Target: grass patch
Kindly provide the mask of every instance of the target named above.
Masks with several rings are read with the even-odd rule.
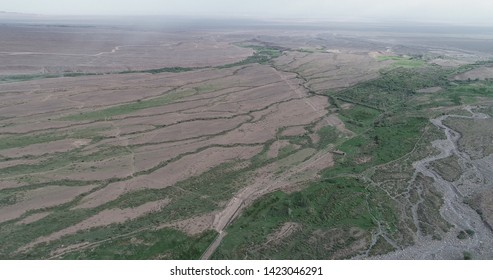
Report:
[[[323,149],[327,147],[331,144],[333,144],[337,142],[340,136],[338,131],[335,127],[331,126],[325,126],[320,129],[317,133],[319,137],[319,141],[317,142],[316,147],[318,149]]]
[[[358,128],[367,128],[372,125],[375,120],[381,113],[380,111],[370,108],[358,105],[355,105],[349,109],[341,110],[339,113],[339,115],[344,122],[351,128],[351,127],[355,130],[361,130]]]
[[[245,65],[255,63],[261,64],[265,64],[269,62],[269,61],[278,57],[282,54],[282,48],[279,47],[269,46],[246,45],[241,47],[250,48],[254,49],[254,54],[241,61],[217,67],[218,68],[228,68]]]
[[[390,60],[395,61],[407,60],[410,58],[407,58],[399,56],[379,56],[375,59],[378,59],[376,60],[380,62],[382,61],[386,61]]]
[[[284,158],[292,154],[297,151],[297,149],[293,144],[289,144],[289,145],[283,147],[279,149],[278,155],[277,158],[279,159]]]
[[[6,189],[2,191],[0,191],[0,206],[5,206],[12,205],[16,203],[22,198],[22,194],[20,194],[17,190],[13,189]]]
[[[347,154],[343,156],[335,156],[336,165],[332,168],[328,169],[323,173],[325,178],[329,178],[341,174],[358,174],[362,172],[373,165],[385,163],[399,158],[412,151],[422,134],[424,127],[428,124],[428,120],[424,118],[408,117],[401,116],[399,117],[389,115],[379,123],[380,127],[375,125],[369,128],[363,133],[344,142],[336,147]]]
[[[344,229],[354,227],[367,231],[375,227],[365,202],[368,192],[364,185],[354,179],[340,178],[334,181],[313,183],[305,190],[289,194],[278,192],[270,194],[256,202],[239,217],[228,229],[228,233],[213,258],[220,259],[264,259],[268,258],[283,259],[293,259],[326,258],[330,257],[331,250],[320,250],[319,246],[324,246],[317,242],[309,242],[310,237],[316,230],[325,231],[332,229]],[[292,222],[300,224],[302,229],[300,233],[294,235],[279,246],[252,246],[252,244],[265,244],[268,236],[286,222]]]
[[[418,69],[397,68],[382,72],[380,77],[374,80],[361,83],[355,86],[337,93],[333,96],[340,100],[376,109],[386,111],[400,109],[400,106],[405,105],[415,94],[417,90],[430,87],[445,86],[449,84],[448,76],[448,72],[438,67],[426,67]]]
[[[277,172],[282,172],[287,169],[292,167],[304,161],[314,154],[315,150],[312,148],[306,148],[297,151],[286,156],[282,158],[278,157],[276,164],[278,168]]]
[[[455,85],[448,88],[446,93],[451,102],[455,105],[470,104],[476,103],[482,99],[487,98],[493,97],[493,81],[483,81],[481,82],[468,82]]]
[[[424,118],[408,118],[402,122],[389,125],[376,127],[372,134],[376,146],[375,153],[377,159],[375,163],[384,163],[398,158],[410,152],[420,137],[423,129],[429,121]]]
[[[48,143],[49,142],[65,139],[67,136],[62,134],[46,133],[41,134],[33,135],[24,135],[8,136],[1,139],[0,144],[0,150],[8,149],[13,148],[25,147],[34,144]]]
[[[392,67],[398,67],[411,68],[422,67],[426,65],[426,62],[412,57],[396,56],[378,56],[376,61],[393,61]]]

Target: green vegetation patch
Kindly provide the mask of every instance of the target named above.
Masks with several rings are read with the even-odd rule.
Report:
[[[316,145],[316,148],[319,149],[327,148],[330,144],[332,144],[336,143],[339,139],[340,135],[338,131],[335,127],[331,126],[325,126],[320,129],[317,133],[319,137],[319,140]]]
[[[5,189],[0,192],[0,205],[1,207],[15,204],[16,203],[22,198],[22,194],[17,191],[18,190],[12,189]]]
[[[417,90],[430,87],[445,86],[449,84],[448,77],[450,73],[438,67],[426,67],[418,69],[396,68],[381,73],[381,76],[377,79],[361,83],[355,86],[337,93],[334,97],[343,101],[363,106],[385,111],[394,110],[403,105],[414,96]]]
[[[264,259],[268,258],[281,259],[317,259],[328,258],[333,251],[320,249],[321,244],[312,238],[313,242],[310,242],[310,238],[317,231],[325,232],[333,229],[340,229],[357,228],[365,232],[375,227],[369,210],[366,203],[366,199],[369,193],[362,183],[354,179],[340,178],[332,181],[312,183],[308,188],[302,191],[289,194],[278,192],[270,194],[256,202],[241,215],[228,229],[228,234],[213,257],[219,259],[241,259],[245,258],[254,259]],[[301,230],[280,243],[275,243],[264,246],[270,236],[286,222],[292,222],[300,225]]]
[[[278,47],[270,46],[247,45],[241,47],[251,48],[254,50],[254,54],[241,61],[217,67],[219,68],[227,68],[245,65],[254,63],[265,64],[269,62],[269,61],[278,57],[282,54],[282,48]]]
[[[316,152],[316,150],[311,148],[306,148],[297,151],[289,155],[279,159],[276,163],[278,168],[278,172],[281,172],[298,164],[306,160]]]
[[[355,105],[348,109],[340,110],[339,115],[340,119],[345,123],[347,128],[355,132],[359,133],[365,131],[367,128],[372,126],[374,122],[381,113],[380,111],[367,107],[359,105]]]
[[[338,150],[343,151],[346,155],[337,155],[335,158],[336,165],[332,168],[328,169],[323,173],[326,178],[328,178],[342,174],[358,174],[370,167],[376,164],[382,164],[399,158],[412,151],[423,133],[425,127],[428,123],[428,119],[416,117],[404,117],[400,120],[389,115],[387,120],[378,125],[374,125],[359,135],[348,140],[337,146]]]
[[[483,81],[481,82],[463,82],[455,85],[448,88],[446,93],[451,101],[454,105],[471,104],[475,103],[485,98],[489,98],[493,97],[493,81]]]
[[[284,158],[292,154],[298,150],[295,145],[291,144],[290,144],[286,146],[285,146],[280,149],[279,150],[277,158],[280,159]]]
[[[425,118],[421,118],[418,117],[414,118],[406,118],[403,122],[382,126],[375,127],[373,134],[372,132],[373,139],[376,145],[375,153],[377,163],[384,163],[398,158],[410,152],[414,147],[421,135],[425,126],[429,121]]]
[[[413,57],[397,56],[379,56],[378,58],[377,56],[377,61],[393,61],[393,62],[392,66],[395,67],[414,68],[418,67],[422,67],[426,65],[426,62],[422,60]]]
[[[64,139],[68,136],[62,134],[46,133],[41,134],[29,135],[22,135],[8,136],[1,139],[0,144],[0,150],[14,148],[23,147],[28,146],[34,144],[46,143]]]

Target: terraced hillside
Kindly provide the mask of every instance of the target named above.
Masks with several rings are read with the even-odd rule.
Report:
[[[454,66],[440,66],[435,60],[454,62],[458,57],[429,53],[420,56],[393,51],[384,43],[369,43],[365,38],[352,48],[347,48],[347,38],[313,41],[311,36],[293,35],[292,41],[271,35],[253,36],[248,33],[228,34],[217,32],[206,38],[193,35],[152,35],[149,40],[177,40],[173,45],[142,44],[125,47],[116,46],[95,54],[91,63],[99,67],[86,68],[87,61],[69,61],[67,66],[48,72],[2,73],[0,90],[0,258],[5,259],[216,259],[431,258],[493,258],[490,206],[491,192],[491,123],[492,85],[488,78],[491,63],[464,61]],[[163,61],[144,60],[163,52],[163,48],[179,54]],[[42,65],[49,65],[45,60],[35,60]],[[189,56],[185,63],[176,58]],[[482,79],[472,80],[479,71]],[[33,56],[29,48],[23,55]],[[206,42],[204,49],[196,42]]]

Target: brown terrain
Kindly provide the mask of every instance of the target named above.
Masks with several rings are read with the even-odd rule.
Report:
[[[401,56],[403,46],[398,42],[390,47],[385,38],[375,37],[358,41],[351,35],[328,35],[321,29],[298,30],[289,36],[277,36],[278,31],[267,28],[256,30],[188,30],[183,32],[157,28],[144,31],[131,28],[8,24],[0,27],[0,198],[0,238],[5,240],[0,247],[0,258],[74,258],[77,253],[85,254],[118,241],[130,248],[146,245],[148,235],[165,233],[195,240],[214,233],[196,257],[211,258],[228,234],[228,227],[258,200],[274,192],[295,193],[320,180],[322,171],[333,167],[346,154],[336,151],[337,145],[360,134],[340,114],[360,105],[342,101],[336,106],[326,94],[340,91],[378,77],[394,63],[379,56]],[[402,180],[421,182],[418,171],[439,181],[443,194],[454,195],[442,177],[454,182],[465,180],[456,173],[471,160],[478,166],[487,170],[492,147],[477,142],[491,140],[487,134],[479,140],[466,137],[470,121],[491,131],[491,119],[472,113],[471,117],[447,124],[449,115],[433,120],[436,126],[447,132],[449,148],[433,146],[443,154],[418,159],[412,164],[416,170],[411,179],[402,175]],[[326,249],[334,253],[331,258],[366,257],[381,239],[391,240],[379,223],[377,230],[371,232],[357,227],[315,230],[309,242],[327,239]],[[285,222],[268,234],[262,246],[278,245],[306,229],[299,222]],[[484,185],[483,196],[470,201],[482,214],[491,227],[493,213],[484,206],[491,202],[493,195]],[[446,67],[465,64],[473,58],[448,53],[448,58],[431,57],[428,62]],[[483,67],[455,76],[456,80],[491,79],[491,68]],[[418,203],[402,206],[414,222],[418,224]],[[454,162],[440,162],[436,172],[429,168],[428,162],[445,159],[453,154],[458,155]],[[352,159],[359,165],[371,164],[374,158],[368,154]],[[377,186],[397,201],[397,191],[380,182]],[[444,88],[431,87],[418,90],[418,94],[440,94]],[[336,140],[326,140],[322,134],[325,128],[333,129]],[[461,215],[468,211],[453,204],[446,214],[458,209]],[[476,226],[477,233],[490,238],[482,226]],[[426,243],[428,238],[417,233],[416,240]],[[343,248],[348,236],[357,241]],[[450,127],[465,135],[459,140]],[[259,57],[263,51],[269,53],[266,61]],[[434,196],[433,191],[423,192],[419,196]],[[369,179],[368,172],[360,176]],[[395,255],[403,259],[409,255]],[[164,253],[159,258],[170,258]]]
[[[3,39],[0,45],[0,75],[38,75],[68,73],[107,73],[103,75],[83,75],[79,77],[60,77],[0,83],[1,109],[0,132],[7,146],[0,151],[2,173],[0,184],[2,190],[15,194],[11,203],[1,207],[1,223],[13,221],[18,225],[27,225],[48,218],[57,207],[69,205],[68,212],[86,209],[98,209],[93,215],[57,231],[39,237],[17,250],[23,252],[35,248],[37,244],[50,242],[81,231],[125,222],[172,205],[174,199],[148,202],[134,208],[105,207],[127,194],[175,187],[177,183],[202,174],[222,164],[247,161],[260,154],[264,146],[270,147],[266,158],[277,158],[282,148],[289,146],[296,150],[301,147],[286,140],[274,141],[278,137],[295,137],[307,133],[305,127],[323,120],[326,125],[342,126],[335,115],[324,121],[329,105],[327,98],[309,94],[296,74],[270,65],[250,64],[220,68],[215,67],[240,61],[253,54],[252,49],[232,44],[240,40],[217,34],[199,38],[189,33],[186,37],[176,33],[115,31],[100,28],[90,36],[81,37],[82,28],[15,26],[0,29]],[[295,187],[331,164],[331,152],[306,149],[255,171],[257,179],[240,188],[231,200],[216,202],[225,209],[200,216],[170,221],[156,228],[177,228],[192,236],[213,228],[219,231],[234,218],[238,211],[266,193]],[[195,67],[199,69],[180,73],[111,73],[155,69],[164,67]],[[36,46],[29,47],[29,39],[21,34],[41,34]],[[365,55],[340,55],[344,61],[366,59]],[[66,185],[62,182],[77,182],[77,186]],[[136,42],[123,42],[130,36]],[[146,104],[143,108],[132,109],[141,104]],[[20,136],[28,142],[17,142]],[[86,248],[87,244],[70,249]],[[54,48],[53,41],[62,43]],[[283,174],[274,175],[280,169]]]

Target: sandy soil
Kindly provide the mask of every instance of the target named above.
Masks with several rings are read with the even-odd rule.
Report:
[[[388,63],[382,63],[377,61],[366,53],[353,53],[341,50],[339,53],[328,53],[318,52],[310,54],[302,53],[289,53],[287,56],[291,58],[290,62],[286,64],[289,58],[283,58],[283,61],[278,61],[278,65],[288,69],[299,73],[310,81],[306,84],[314,90],[321,93],[328,89],[335,90],[350,86],[363,81],[378,77],[378,71],[388,65]]]
[[[162,73],[154,75],[148,74],[136,74],[93,76],[86,76],[75,78],[57,78],[6,84],[0,85],[0,92],[4,92],[2,96],[2,115],[8,117],[19,117],[60,111],[64,111],[71,115],[75,114],[73,110],[90,111],[107,106],[151,98],[168,92],[173,88],[179,88],[187,84],[200,83],[224,77],[231,73],[230,69],[206,71],[202,70],[180,73]],[[11,127],[7,131],[19,132]],[[64,123],[55,123],[53,125],[60,126]],[[170,112],[178,110],[174,107]],[[59,84],[63,84],[62,89]]]
[[[75,72],[104,72],[149,69],[175,66],[186,67],[216,66],[235,62],[243,59],[252,54],[252,49],[233,46],[215,37],[194,35],[182,36],[172,33],[129,30],[106,27],[91,28],[90,36],[81,37],[80,33],[87,34],[87,28],[85,31],[79,27],[48,27],[32,25],[27,26],[11,26],[3,27],[0,31],[0,36],[4,39],[0,46],[0,59],[4,62],[0,68],[0,74],[59,73],[66,71]],[[32,45],[33,40],[38,43]]]
[[[158,226],[157,229],[166,228],[174,228],[186,233],[187,235],[192,236],[199,234],[207,230],[212,229],[212,225],[214,221],[215,213],[206,214],[194,217],[188,219],[175,222]]]
[[[282,131],[281,136],[297,136],[305,134],[307,131],[301,126],[298,126],[294,127],[290,127]]]
[[[129,144],[134,145],[148,143],[158,143],[168,141],[180,141],[204,135],[211,135],[218,134],[231,129],[245,122],[249,119],[248,116],[241,116],[230,119],[186,122],[156,130],[151,132],[138,134],[138,136],[129,140]]]
[[[67,180],[71,179],[76,180],[97,180],[99,181],[114,178],[125,178],[134,174],[133,155],[123,157],[109,158],[104,160],[78,164],[72,164],[69,168],[65,168],[43,173],[43,177],[48,178],[51,180]]]
[[[84,208],[93,208],[113,200],[117,198],[125,193],[145,189],[156,189],[169,187],[180,181],[190,177],[199,175],[213,167],[225,162],[238,159],[247,159],[252,157],[261,151],[262,146],[255,146],[251,147],[219,148],[210,148],[198,153],[186,156],[159,169],[149,174],[133,178],[127,181],[123,181],[110,184],[105,188],[92,193],[84,198],[79,205],[73,209]]]
[[[40,144],[35,144],[31,145],[21,148],[14,148],[0,151],[0,155],[11,158],[16,158],[26,156],[38,156],[46,154],[61,152],[65,152],[88,144],[92,140],[88,139],[72,139],[68,138],[70,139],[66,139]]]
[[[279,110],[278,113],[268,115],[263,119],[255,123],[247,123],[228,133],[216,142],[221,144],[232,143],[254,143],[265,142],[270,139],[274,138],[278,128],[288,125],[294,126],[299,125],[306,125],[320,118],[320,116],[328,112],[324,108],[327,103],[326,99],[318,97],[305,98],[307,99],[293,100],[288,102],[282,103],[278,105]]]
[[[431,64],[436,64],[440,66],[447,67],[457,67],[469,63],[466,61],[464,61],[452,59],[434,59],[429,62]]]

